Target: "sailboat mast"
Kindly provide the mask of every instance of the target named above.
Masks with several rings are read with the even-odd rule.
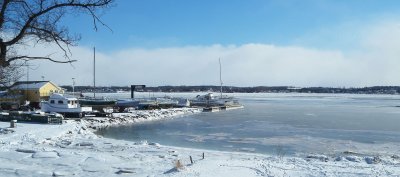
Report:
[[[222,83],[223,85],[222,80],[222,72],[221,61],[219,57],[219,61],[220,73],[220,96],[222,99]]]
[[[95,79],[96,81],[95,76],[95,47],[93,47],[94,56],[93,54],[94,58],[92,59],[94,60],[93,65],[93,93],[95,99],[96,96],[96,88]]]

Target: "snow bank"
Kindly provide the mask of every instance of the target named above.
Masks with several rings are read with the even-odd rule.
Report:
[[[101,128],[109,126],[115,126],[141,122],[152,121],[166,119],[184,115],[191,114],[200,113],[202,109],[194,108],[171,108],[173,109],[150,110],[137,110],[131,111],[127,113],[113,113],[108,117],[104,117],[100,118],[96,117],[88,117],[82,120],[88,127],[94,129]]]
[[[93,133],[91,128],[96,128],[143,121],[159,120],[197,112],[196,110],[186,109],[147,111],[140,111],[124,114],[115,114],[111,117],[105,118],[92,118],[79,121],[69,120],[61,125],[56,125],[21,123],[14,129],[7,128],[10,123],[0,122],[0,176],[121,176],[219,176],[400,176],[400,157],[396,154],[383,156],[352,153],[345,152],[332,156],[320,154],[312,154],[295,157],[289,157],[281,155],[265,155],[249,153],[211,151],[205,150],[182,148],[163,146],[154,142],[130,142],[99,137]]]

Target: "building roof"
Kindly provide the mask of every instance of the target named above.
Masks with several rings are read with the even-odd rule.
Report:
[[[45,84],[50,83],[56,87],[60,89],[62,89],[61,88],[49,81],[18,81],[20,82],[15,82],[11,87],[12,90],[37,90],[44,86]]]

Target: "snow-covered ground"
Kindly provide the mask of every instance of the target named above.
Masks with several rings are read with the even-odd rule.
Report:
[[[16,128],[9,128],[9,123],[0,121],[0,176],[123,176],[246,176],[400,176],[400,158],[397,154],[387,155],[361,154],[353,152],[345,152],[340,155],[332,156],[312,154],[301,157],[288,157],[282,152],[272,155],[214,151],[163,146],[155,142],[132,142],[99,137],[93,133],[94,129],[101,127],[146,121],[165,119],[181,115],[195,113],[199,111],[195,109],[173,109],[169,110],[149,111],[137,111],[127,114],[114,114],[112,118],[93,118],[80,121],[69,120],[61,125],[35,124],[29,123],[18,123]],[[193,164],[189,161],[192,156]]]

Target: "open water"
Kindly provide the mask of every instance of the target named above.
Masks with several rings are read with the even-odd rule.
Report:
[[[272,94],[265,93],[249,94],[233,94],[244,105],[243,109],[189,115],[167,120],[143,123],[132,125],[106,128],[99,131],[104,137],[134,141],[141,141],[156,142],[164,145],[215,150],[252,152],[270,154],[280,154],[319,153],[332,154],[347,151],[382,153],[400,153],[400,95],[362,95],[340,94]],[[184,94],[167,94],[173,96],[193,97],[197,94],[190,93]],[[156,96],[165,95],[158,92]],[[143,92],[140,96],[147,96]]]

